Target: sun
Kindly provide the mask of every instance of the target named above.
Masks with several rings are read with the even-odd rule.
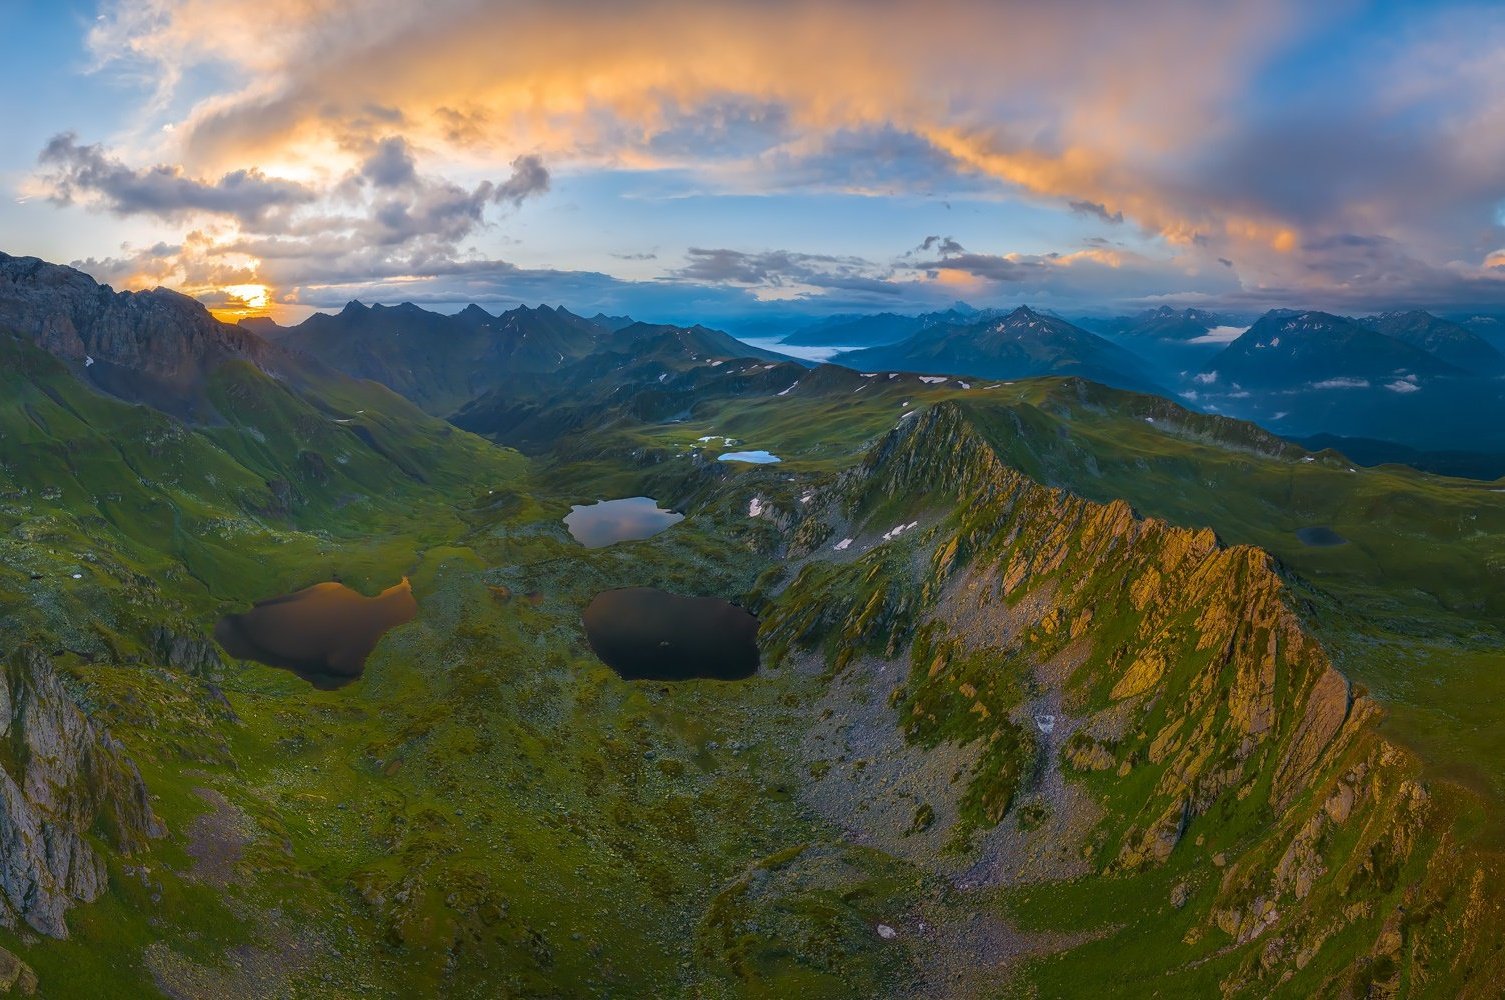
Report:
[[[223,287],[223,291],[234,300],[238,300],[239,306],[245,311],[249,312],[266,310],[269,302],[269,289],[266,285],[252,283],[229,285]]]

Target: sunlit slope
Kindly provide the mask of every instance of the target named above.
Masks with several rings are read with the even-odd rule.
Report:
[[[1396,737],[1422,747],[1433,766],[1505,793],[1505,738],[1490,709],[1505,692],[1505,484],[1437,477],[1400,466],[1358,467],[1333,452],[1311,453],[1242,421],[1191,412],[1163,399],[1114,390],[1079,380],[1044,379],[1002,383],[952,379],[933,383],[911,374],[862,376],[827,366],[808,374],[785,396],[781,386],[751,387],[730,399],[709,398],[675,424],[603,423],[595,447],[619,434],[617,447],[638,448],[656,477],[671,477],[677,462],[714,461],[720,441],[700,442],[705,435],[730,435],[747,447],[773,450],[790,472],[832,472],[855,462],[865,446],[908,415],[943,400],[954,402],[1006,463],[1036,480],[1100,502],[1125,499],[1137,512],[1183,526],[1212,528],[1227,544],[1252,544],[1272,553],[1292,577],[1308,620],[1343,670],[1378,693]],[[1296,531],[1313,526],[1330,528],[1348,542],[1333,546],[1308,546]]]
[[[770,630],[781,644],[818,651],[839,675],[868,674],[875,698],[894,659],[908,667],[885,699],[917,754],[959,744],[978,748],[955,807],[931,808],[957,793],[933,784],[912,786],[912,835],[954,809],[949,849],[964,851],[980,837],[990,846],[971,878],[992,884],[1021,927],[1082,936],[1007,980],[1021,990],[1068,997],[1085,981],[1113,981],[1114,995],[1347,996],[1399,990],[1418,996],[1489,996],[1500,972],[1493,946],[1499,910],[1486,899],[1499,870],[1494,855],[1471,842],[1485,804],[1447,783],[1420,784],[1421,762],[1374,729],[1380,709],[1333,667],[1300,613],[1301,598],[1268,555],[1251,546],[1225,547],[1210,533],[1137,518],[1121,500],[1102,505],[1033,481],[1005,463],[962,406],[948,400],[901,424],[794,519],[798,550],[835,556],[834,539],[853,540],[854,559],[818,559],[802,567],[770,603]],[[895,838],[882,807],[848,814],[863,838]],[[864,762],[841,758],[846,781],[860,781]]]

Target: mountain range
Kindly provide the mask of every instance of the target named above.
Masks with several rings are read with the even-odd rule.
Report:
[[[1124,388],[1152,390],[1157,382],[1139,358],[1122,348],[1063,319],[1022,306],[1001,317],[991,315],[930,326],[899,343],[836,354],[832,362],[859,369],[902,370],[933,374],[958,374],[994,379],[1017,379],[1049,374],[1073,375]]]
[[[1144,368],[1119,345],[1034,309],[960,320],[891,346],[905,365],[801,364],[709,329],[576,316],[555,307],[443,316],[411,306],[357,306],[293,327],[222,323],[182,295],[115,292],[66,267],[3,256],[0,283],[0,718],[0,983],[50,996],[678,996],[938,997],[1103,992],[1125,996],[1492,996],[1505,979],[1499,838],[1505,831],[1505,742],[1500,725],[1505,496],[1493,485],[1353,462],[1341,452],[1299,446],[1257,425],[1085,377]],[[1323,313],[1265,316],[1189,384],[1225,389],[1243,363],[1275,401],[1365,390],[1302,388],[1314,380],[1416,377],[1417,391],[1369,388],[1401,403],[1483,380],[1404,338]],[[602,592],[641,587],[733,602],[758,618],[759,671],[741,680],[630,681],[596,656],[581,615]],[[415,617],[386,631],[350,684],[328,690],[217,645],[216,622],[335,581],[361,595],[410,591]],[[563,519],[596,499],[645,498],[684,517],[658,534],[587,549]],[[1342,356],[1359,346],[1404,361],[1404,373]],[[1027,372],[987,382],[952,363]]]
[[[520,306],[495,316],[474,305],[448,316],[405,303],[391,307],[350,302],[337,314],[317,313],[296,326],[276,330],[276,342],[354,376],[378,381],[436,414],[445,415],[516,376],[547,373],[599,351],[653,340],[671,331],[679,331],[684,348],[724,358],[743,356],[775,359],[783,356],[736,342],[728,335],[702,327],[678,328],[639,323],[624,317],[581,318],[562,308]]]

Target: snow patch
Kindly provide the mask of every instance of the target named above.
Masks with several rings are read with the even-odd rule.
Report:
[[[928,384],[940,384],[948,381],[947,377],[939,376],[923,376],[919,376],[921,382]]]
[[[781,397],[786,396],[800,383],[797,381],[784,390],[776,394],[776,395]]]
[[[907,524],[900,524],[891,529],[882,536],[882,541],[889,541],[898,537],[903,533],[918,527],[918,520]]]
[[[833,548],[834,551],[843,551],[849,548],[853,542],[853,538],[846,538],[835,544]]]
[[[762,515],[764,508],[762,503],[759,497],[754,496],[751,500],[749,505],[748,514],[749,518],[756,518]]]

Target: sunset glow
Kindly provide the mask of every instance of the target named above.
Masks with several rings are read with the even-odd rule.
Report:
[[[341,0],[157,0],[144,4],[108,0],[57,67],[81,66],[102,110],[58,96],[48,125],[28,125],[6,145],[16,196],[0,206],[0,226],[50,219],[42,249],[116,285],[151,280],[200,294],[223,316],[272,311],[294,317],[355,298],[455,305],[569,300],[595,308],[698,319],[772,306],[811,313],[944,305],[958,287],[979,304],[1029,301],[1058,308],[1133,308],[1182,299],[1246,308],[1298,300],[1320,306],[1490,305],[1505,299],[1498,259],[1505,180],[1503,20],[1484,8],[1419,5],[1318,15],[1298,3],[1088,5],[1088,9],[952,0],[931,7],[835,0],[812,4],[441,2],[363,10],[355,32]],[[227,44],[272,15],[277,45]],[[58,68],[44,92],[65,95],[77,70]],[[1322,94],[1319,106],[1285,100],[1291,91]]]
[[[235,305],[235,308],[247,313],[264,312],[269,304],[269,291],[265,285],[255,284],[239,284],[224,286],[223,291]]]

